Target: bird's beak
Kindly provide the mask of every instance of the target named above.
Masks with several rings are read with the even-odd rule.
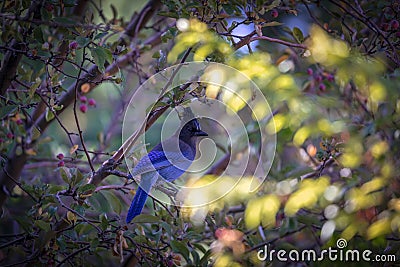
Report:
[[[201,130],[198,131],[193,134],[196,136],[207,136],[209,135],[205,132]]]

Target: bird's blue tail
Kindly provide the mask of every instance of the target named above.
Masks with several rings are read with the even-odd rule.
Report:
[[[135,217],[140,214],[145,204],[148,194],[148,193],[139,186],[137,191],[132,202],[126,217],[126,223],[128,223]]]

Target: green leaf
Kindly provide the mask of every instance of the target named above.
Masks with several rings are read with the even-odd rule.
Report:
[[[78,185],[83,181],[85,177],[78,168],[75,168],[74,170],[75,184]]]
[[[41,230],[46,231],[46,232],[51,230],[50,224],[41,220],[37,220],[39,221],[35,221],[34,225],[41,229]]]
[[[53,21],[62,25],[69,26],[75,25],[76,23],[76,21],[74,19],[62,16],[63,17],[57,17],[53,18]]]
[[[47,8],[42,8],[40,9],[41,13],[41,18],[43,21],[47,21],[51,19],[52,17],[52,13],[49,12],[45,9]]]
[[[94,40],[100,39],[107,35],[109,33],[107,32],[103,32],[98,34],[94,37]]]
[[[81,36],[78,36],[76,39],[76,41],[80,47],[84,47],[88,45],[89,44],[91,40],[90,38],[86,38]]]
[[[48,122],[54,119],[55,117],[54,113],[47,107],[46,109],[45,118],[47,122]]]
[[[283,24],[283,23],[275,21],[270,21],[272,22],[268,22],[264,24],[263,23],[263,27],[264,27],[279,26]]]
[[[103,194],[107,200],[110,205],[112,210],[118,214],[120,214],[122,210],[122,207],[121,200],[117,198],[115,194],[113,192],[109,191],[103,191]]]
[[[152,56],[152,58],[159,59],[161,56],[160,52],[158,51],[156,51]]]
[[[200,261],[200,266],[208,266],[208,262],[210,258],[212,253],[211,250],[208,250],[203,256]]]
[[[61,177],[65,183],[69,184],[71,179],[71,175],[70,170],[66,167],[61,167],[59,168]]]
[[[158,15],[161,16],[169,17],[174,18],[179,18],[178,14],[174,12],[167,12],[161,11],[163,12],[158,12]]]
[[[186,245],[181,242],[174,240],[173,239],[170,243],[171,247],[174,252],[179,253],[184,257],[186,261],[190,261],[189,254],[189,250],[186,246]]]
[[[191,250],[191,254],[193,258],[194,263],[198,263],[200,261],[200,257],[198,252],[195,250]]]
[[[79,214],[83,216],[85,215],[86,211],[86,209],[82,206],[78,205],[77,204],[74,208],[75,211]]]
[[[268,11],[273,9],[277,7],[281,4],[281,0],[274,0],[271,4],[264,7],[265,10]]]
[[[141,214],[137,216],[132,220],[132,222],[137,223],[156,223],[160,222],[160,219],[156,216],[145,214]]]
[[[52,217],[56,215],[58,208],[57,206],[49,206],[47,210],[50,216]]]
[[[33,97],[35,93],[37,88],[38,88],[42,81],[41,80],[39,77],[37,77],[34,83],[30,86],[29,91],[29,98],[32,98]]]
[[[66,244],[64,236],[61,236],[56,239],[56,243],[59,248],[61,251],[65,250],[67,244]]]
[[[104,192],[102,191],[98,191],[97,193],[93,194],[93,196],[89,198],[89,203],[92,205],[95,210],[101,213],[107,213],[112,211],[110,210],[112,210],[108,201],[104,195]]]
[[[298,222],[304,224],[308,226],[313,225],[318,225],[318,226],[322,225],[321,221],[317,218],[311,215],[302,215],[298,214],[297,217]]]
[[[55,105],[53,106],[54,110],[58,111],[63,109],[64,106],[62,105]]]
[[[294,27],[292,33],[293,31],[293,35],[298,42],[301,43],[304,41],[304,36],[302,32],[298,27]]]
[[[100,46],[96,46],[95,48],[91,48],[91,53],[94,60],[100,71],[104,73],[105,69],[104,65],[106,61],[109,63],[113,62],[111,61],[113,60],[111,51]]]
[[[0,108],[0,119],[4,119],[5,117],[9,115],[13,115],[15,110],[17,109],[18,105],[7,105],[5,106]]]
[[[228,15],[233,15],[235,11],[235,9],[230,5],[225,5],[224,3],[223,8]]]
[[[93,229],[91,225],[90,224],[86,224],[82,223],[83,224],[78,224],[75,228],[75,232],[79,234],[80,236],[85,235],[86,235],[92,231],[93,231]],[[98,240],[97,238],[94,240]]]
[[[92,184],[86,184],[78,188],[78,193],[85,194],[92,192],[95,190],[96,186]]]
[[[206,253],[207,251],[207,249],[202,245],[204,244],[198,243],[194,243],[192,244],[194,248],[195,246],[195,248],[203,253]]]
[[[166,232],[168,236],[172,236],[173,235],[172,228],[170,224],[165,222],[161,222],[161,226],[165,229],[165,233]]]
[[[49,186],[48,193],[53,194],[54,194],[60,191],[64,190],[65,187],[61,185],[50,184],[52,185]]]
[[[145,236],[141,235],[138,235],[133,238],[133,239],[136,243],[147,244],[148,242],[148,241]]]
[[[107,215],[105,214],[101,214],[99,217],[101,222],[99,226],[100,226],[100,228],[104,231],[108,228],[109,224],[107,217]]]
[[[41,27],[36,27],[33,31],[34,38],[37,42],[42,43],[44,43],[44,39],[43,34]]]
[[[91,247],[91,248],[95,248],[99,247],[100,241],[98,238],[94,238],[96,239],[92,239],[90,243]]]

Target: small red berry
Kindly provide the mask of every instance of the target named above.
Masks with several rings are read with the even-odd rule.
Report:
[[[52,12],[54,9],[54,5],[52,4],[47,4],[45,7],[48,12]]]
[[[59,153],[56,157],[58,158],[56,159],[63,160],[64,158],[64,154],[63,153]]]
[[[317,75],[315,78],[316,82],[320,83],[322,81],[323,77],[321,75]]]
[[[87,106],[85,104],[81,104],[79,108],[82,113],[86,113],[87,109]]]
[[[273,18],[277,18],[279,14],[277,10],[275,9],[271,11],[271,15]]]
[[[17,125],[19,125],[23,124],[23,120],[21,119],[17,119],[16,122]]]
[[[72,41],[69,45],[69,47],[71,50],[75,50],[78,46],[78,43],[76,41]]]
[[[4,141],[4,139],[2,138],[0,138],[0,143],[3,143]]]
[[[329,82],[333,82],[335,79],[334,75],[332,74],[328,74],[327,79]]]
[[[325,91],[326,87],[325,84],[321,84],[320,83],[319,88],[321,91]]]
[[[90,106],[96,106],[96,102],[95,99],[91,98],[88,100],[89,107]]]
[[[388,31],[389,29],[389,24],[387,23],[383,23],[381,27],[383,31]]]
[[[81,96],[80,98],[80,102],[85,103],[87,102],[87,97],[85,96]]]
[[[392,20],[390,24],[392,29],[393,30],[397,30],[398,29],[400,25],[399,26],[399,21],[394,19],[395,20]]]
[[[58,167],[62,167],[65,166],[65,162],[63,161],[59,161],[58,163]]]
[[[307,69],[307,73],[309,76],[313,75],[313,70],[310,68]]]
[[[6,135],[8,139],[13,139],[14,137],[13,133],[9,132],[10,133],[6,133],[8,134]]]

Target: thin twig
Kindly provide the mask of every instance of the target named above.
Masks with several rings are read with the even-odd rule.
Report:
[[[84,251],[84,250],[88,250],[89,249],[91,245],[90,244],[88,245],[83,247],[70,254],[63,259],[57,266],[58,267],[63,265],[61,264],[63,264],[68,260],[72,258],[78,254]]]
[[[248,250],[247,249],[246,253],[257,250],[264,247],[265,246],[273,243],[283,238],[291,235],[301,231],[307,227],[305,224],[297,229],[290,231],[289,231],[283,235],[270,240],[268,240],[252,247]]]
[[[315,176],[320,176],[320,175],[324,169],[328,166],[329,166],[335,162],[336,162],[336,160],[341,154],[342,153],[337,153],[334,157],[330,157],[329,159],[323,161],[315,170],[311,172],[301,176],[301,180],[308,178],[317,177]]]
[[[83,135],[83,131],[81,129],[76,109],[78,96],[78,86],[82,71],[81,70],[83,67],[85,62],[86,56],[86,47],[84,47],[83,50],[83,56],[81,64],[81,68],[79,69],[78,74],[77,82],[75,83],[75,87],[74,89],[75,93],[75,97],[73,106],[73,110],[75,121],[77,127],[80,140],[87,159],[90,167],[92,171],[93,174],[95,171],[91,158],[87,150],[86,145],[84,141]]]
[[[0,249],[6,248],[7,247],[19,242],[25,239],[27,237],[23,236],[21,237],[8,242],[1,245],[0,244]]]
[[[99,227],[94,224],[87,219],[76,211],[64,204],[64,203],[61,199],[60,194],[64,193],[64,191],[61,191],[56,194],[56,196],[57,200],[61,206],[74,214],[80,218],[84,221],[92,226],[96,229],[98,233],[101,233],[102,231]],[[66,220],[66,218],[63,218],[63,220]]]
[[[10,179],[22,190],[33,199],[33,201],[37,203],[38,201],[30,192],[24,189],[21,183],[10,174],[8,172],[6,169],[6,168],[3,167],[3,170],[4,172],[8,177]],[[5,188],[3,188],[3,191],[7,189]],[[7,192],[10,194],[11,194],[11,192]]]
[[[300,44],[288,42],[280,39],[264,36],[257,36],[250,38],[249,43],[250,43],[257,40],[265,40],[270,42],[277,43],[291,47],[299,48],[303,49],[307,49],[307,46],[303,44]]]

